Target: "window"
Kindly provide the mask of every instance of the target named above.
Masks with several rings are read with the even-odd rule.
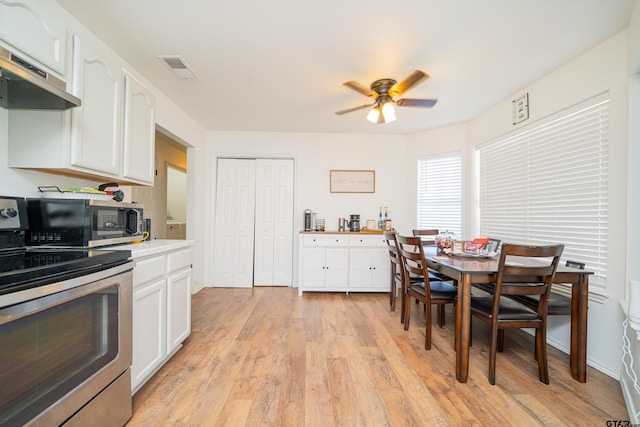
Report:
[[[603,283],[607,276],[608,152],[609,103],[606,97],[598,97],[557,114],[552,118],[525,130],[479,147],[480,191],[480,234],[513,243],[531,244],[565,243],[563,258],[583,262]]]
[[[460,238],[462,229],[461,223],[462,203],[462,163],[461,154],[457,153],[441,156],[418,159],[418,180],[417,229],[437,229],[441,231],[450,231]]]

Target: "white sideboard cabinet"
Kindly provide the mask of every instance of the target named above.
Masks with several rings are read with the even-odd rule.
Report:
[[[300,251],[299,282],[299,295],[306,291],[365,292],[389,292],[390,270],[390,260],[384,237],[380,234],[373,234],[342,232],[301,232],[299,240]]]

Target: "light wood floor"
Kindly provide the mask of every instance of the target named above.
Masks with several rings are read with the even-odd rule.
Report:
[[[127,426],[431,426],[435,425],[516,426],[605,426],[607,420],[629,420],[618,381],[589,367],[587,384],[581,384],[571,378],[567,355],[549,346],[550,386],[539,382],[533,354],[533,337],[519,331],[506,331],[505,353],[498,354],[496,386],[487,382],[487,330],[483,323],[474,322],[468,383],[462,384],[455,381],[453,339],[453,309],[447,307],[447,326],[443,329],[434,326],[432,350],[424,351],[424,311],[413,308],[410,331],[405,332],[399,321],[399,312],[390,312],[386,294],[339,294],[307,293],[301,298],[290,288],[223,289],[206,288],[193,296],[192,333],[182,348],[133,398],[134,414]]]

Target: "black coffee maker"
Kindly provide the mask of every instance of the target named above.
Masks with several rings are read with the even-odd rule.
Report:
[[[349,231],[354,232],[359,232],[360,230],[360,215],[358,214],[352,214],[351,216],[350,214],[349,227]]]

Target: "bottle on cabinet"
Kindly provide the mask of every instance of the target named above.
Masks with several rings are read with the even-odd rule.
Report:
[[[385,207],[385,216],[384,214],[385,220],[385,230],[388,231],[392,230],[392,224],[391,219],[389,216],[388,207]]]
[[[391,223],[391,219],[389,216],[389,211],[388,207],[381,207],[380,206],[379,211],[378,230],[391,230],[392,228]]]

